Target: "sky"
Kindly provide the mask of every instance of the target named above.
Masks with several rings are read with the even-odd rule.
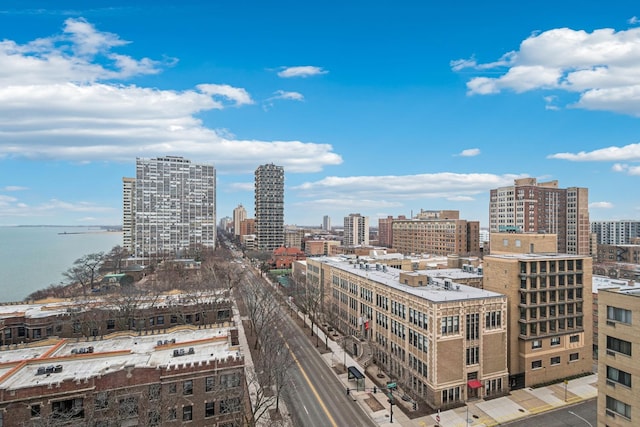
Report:
[[[591,220],[639,219],[640,208],[640,6],[630,1],[539,2],[489,1],[268,1],[45,1],[3,0],[0,4],[0,225],[62,224],[67,225],[122,224],[122,177],[134,177],[136,157],[182,156],[197,163],[213,164],[217,172],[217,218],[229,216],[240,203],[254,216],[254,171],[260,164],[271,163],[285,167],[285,224],[319,226],[325,214],[338,226],[350,212],[368,216],[373,227],[379,217],[412,215],[422,210],[460,210],[460,217],[488,227],[489,189],[512,185],[515,178],[534,177],[541,181],[558,180],[560,187],[588,187]]]

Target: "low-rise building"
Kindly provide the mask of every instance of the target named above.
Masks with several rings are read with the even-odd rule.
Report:
[[[450,280],[432,279],[420,285],[399,282],[402,271],[383,264],[369,264],[354,258],[308,258],[306,272],[308,285],[317,286],[324,294],[333,323],[344,335],[358,338],[345,347],[359,358],[364,366],[373,362],[406,390],[433,408],[447,408],[459,405],[470,398],[505,394],[508,389],[507,352],[507,299],[504,295],[456,283]]]
[[[120,331],[147,331],[160,330],[184,324],[191,324],[199,327],[230,321],[232,309],[231,301],[215,292],[202,293],[194,297],[186,297],[176,293],[157,295],[107,295],[84,299],[60,299],[37,302],[0,305],[0,346],[5,346],[38,341],[50,337],[70,338],[97,337]]]
[[[181,425],[200,426],[242,426],[249,412],[244,371],[244,358],[240,351],[237,328],[198,329],[191,327],[182,327],[171,332],[145,335],[125,335],[121,333],[100,340],[78,341],[57,340],[0,351],[0,424],[4,427],[21,427],[26,425],[155,426]]]

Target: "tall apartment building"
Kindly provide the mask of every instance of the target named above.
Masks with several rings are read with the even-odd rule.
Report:
[[[216,231],[216,209],[215,194],[216,178],[214,166],[197,164],[181,157],[167,156],[150,159],[136,158],[136,178],[133,182],[129,179],[124,179],[125,193],[123,197],[123,205],[127,210],[127,205],[131,203],[133,231],[131,245],[132,252],[138,257],[179,256],[192,250],[215,247]],[[133,198],[126,194],[129,188],[133,188]]]
[[[154,426],[189,425],[195,427],[233,425],[243,425],[249,403],[244,372],[244,358],[240,352],[237,329],[228,328],[196,329],[179,328],[171,332],[143,335],[125,334],[88,341],[54,340],[27,347],[23,346],[2,352],[2,374],[0,378],[0,423],[3,427],[42,426]]]
[[[508,297],[508,362],[510,377],[510,388],[520,388],[553,381],[592,371],[592,258],[587,256],[552,253],[508,253],[485,255],[483,263],[483,288],[504,294]],[[511,236],[526,238],[527,234]],[[494,240],[492,235],[492,249]]]
[[[135,179],[131,178],[123,177],[123,229],[123,248],[133,254],[133,239],[135,227],[135,205],[134,201],[135,187]]]
[[[574,187],[563,189],[558,187],[558,181],[540,183],[534,178],[524,178],[514,180],[514,185],[490,190],[490,232],[519,232],[550,233],[558,235],[558,245],[557,252],[582,255],[590,255],[590,229],[588,205],[588,189],[584,188]]]
[[[622,220],[618,221],[591,221],[591,232],[596,235],[596,244],[615,245],[631,244],[634,238],[640,237],[640,221],[634,220]]]
[[[324,215],[326,216],[323,216],[322,230],[327,231],[331,231],[331,219],[329,215]]]
[[[353,213],[344,218],[344,229],[343,246],[369,246],[369,218],[358,213]]]
[[[393,248],[404,254],[420,254],[447,255],[451,254],[468,255],[477,255],[480,251],[480,244],[479,237],[480,225],[478,221],[470,221],[458,219],[456,214],[447,218],[434,216],[432,217],[426,216],[422,219],[397,219],[392,221],[393,239]]]
[[[248,218],[242,221],[241,222],[239,228],[240,232],[240,236],[250,235],[255,234],[255,219],[251,218]]]
[[[233,214],[233,220],[234,236],[241,236],[241,222],[247,219],[247,212],[245,208],[240,204],[234,209]]]
[[[640,367],[634,357],[640,345],[640,289],[602,289],[598,291],[599,332],[598,339],[599,343],[598,372],[598,397],[597,401],[599,426],[620,427],[630,427],[639,425],[640,419],[640,385],[638,381],[640,377]]]
[[[403,215],[401,215],[394,219],[393,216],[387,216],[387,218],[379,218],[378,221],[379,245],[384,247],[393,248],[393,230],[392,225],[394,220],[404,220],[407,218]]]
[[[345,335],[358,337],[347,345],[350,352],[354,347],[360,360],[370,353],[377,366],[389,375],[392,381],[399,383],[406,391],[408,389],[434,409],[458,406],[469,398],[494,396],[506,393],[508,389],[508,375],[506,359],[507,325],[507,300],[504,295],[444,280],[424,278],[424,282],[400,282],[401,271],[384,265],[350,261],[345,258],[307,258],[307,283],[319,287],[324,294],[337,328]]]
[[[255,172],[255,226],[257,249],[263,251],[272,251],[284,244],[284,168],[273,164],[266,164],[258,167]]]

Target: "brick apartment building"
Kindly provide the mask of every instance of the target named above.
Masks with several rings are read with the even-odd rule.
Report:
[[[0,351],[0,423],[3,427],[48,426],[56,425],[103,427],[114,426],[176,426],[180,425],[229,427],[246,426],[245,417],[249,414],[244,369],[244,359],[239,350],[237,329],[228,327],[205,329],[184,326],[168,333],[142,335],[114,334],[103,339],[86,341],[50,340]]]
[[[49,302],[23,303],[0,305],[0,346],[34,342],[51,337],[69,338],[96,337],[119,331],[144,331],[161,330],[184,324],[189,324],[201,327],[229,321],[231,317],[231,301],[214,293],[204,293],[195,298],[188,299],[178,295],[167,294],[158,296],[138,297],[104,297],[87,300],[62,299]]]
[[[478,221],[470,221],[459,219],[459,211],[436,211],[431,215],[426,215],[429,211],[422,211],[423,215],[419,218],[402,220],[396,219],[392,221],[393,249],[404,254],[418,254],[447,255],[451,254],[466,255],[478,255],[480,251],[479,233],[480,226]]]

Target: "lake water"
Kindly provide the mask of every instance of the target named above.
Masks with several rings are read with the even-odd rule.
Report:
[[[75,260],[87,254],[99,252],[109,252],[114,246],[122,245],[122,232],[104,232],[98,228],[80,227],[50,227],[0,227],[0,302],[20,301],[36,290],[45,288],[52,284],[59,284],[64,280],[63,273],[70,268]]]

